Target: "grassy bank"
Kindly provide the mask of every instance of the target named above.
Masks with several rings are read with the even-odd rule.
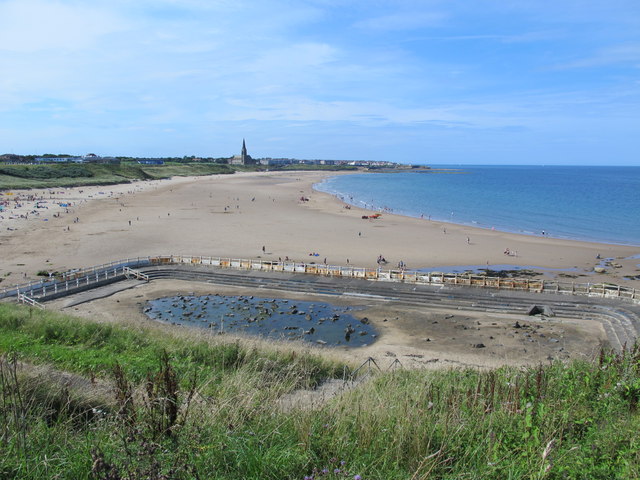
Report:
[[[640,350],[636,348],[621,355],[605,352],[592,362],[557,363],[524,369],[502,368],[494,370],[393,371],[378,374],[316,409],[279,406],[278,398],[298,388],[314,386],[327,377],[341,377],[342,366],[301,351],[272,349],[214,337],[208,339],[154,328],[108,325],[10,305],[0,305],[0,351],[5,355],[0,370],[0,478],[184,478],[251,479],[357,478],[368,479],[484,479],[637,478],[640,474]],[[59,380],[59,370],[73,372],[72,378],[112,386],[98,396]],[[23,368],[22,364],[47,366]]]
[[[90,185],[104,185],[124,183],[134,181],[167,178],[174,176],[194,176],[218,174],[229,174],[235,171],[231,166],[212,163],[168,163],[161,165],[142,165],[134,163],[123,163],[119,165],[95,164],[25,165],[0,165],[0,190],[37,188],[68,187]]]
[[[0,190],[82,186],[89,185],[105,185],[125,183],[133,181],[169,178],[175,176],[199,176],[219,174],[232,174],[238,171],[250,171],[307,170],[330,171],[357,170],[357,167],[343,166],[305,165],[293,165],[270,167],[258,165],[232,165],[202,162],[187,163],[181,162],[170,162],[160,165],[143,165],[132,162],[124,162],[118,165],[106,164],[64,164],[18,165],[0,164]]]

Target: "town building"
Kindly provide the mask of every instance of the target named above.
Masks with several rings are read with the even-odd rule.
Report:
[[[241,153],[232,157],[229,162],[230,164],[235,165],[252,165],[258,163],[249,155],[248,155],[245,141],[243,138],[242,148]]]

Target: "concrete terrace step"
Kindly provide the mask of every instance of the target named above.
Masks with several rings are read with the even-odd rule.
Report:
[[[558,317],[575,319],[596,320],[601,322],[614,348],[620,349],[625,344],[632,344],[638,337],[640,321],[640,306],[611,299],[580,296],[567,296],[549,292],[537,293],[515,290],[498,290],[472,286],[445,284],[423,284],[396,282],[373,281],[362,278],[244,269],[226,269],[209,265],[187,264],[173,264],[151,265],[138,262],[135,266],[140,278],[151,280],[170,279],[201,282],[253,289],[269,289],[302,293],[365,298],[380,302],[397,302],[404,305],[511,314],[526,314],[532,305],[545,305],[550,307]],[[87,291],[86,299],[99,294],[100,289],[118,288],[127,277],[112,266],[107,269],[98,270],[81,279],[78,286],[73,280],[66,287],[59,286],[56,292],[34,297],[41,302]],[[128,280],[135,283],[140,281]]]
[[[434,287],[410,288],[401,284],[382,289],[378,283],[361,280],[337,281],[335,279],[325,280],[321,277],[309,282],[309,278],[282,278],[265,275],[228,274],[227,272],[169,267],[152,267],[143,270],[152,279],[170,278],[235,286],[247,288],[267,288],[284,291],[292,291],[318,294],[341,295],[352,293],[368,296],[380,301],[391,300],[407,305],[427,307],[444,307],[476,311],[515,314],[526,314],[532,304],[543,304],[550,305],[557,316],[565,318],[597,320],[601,322],[613,346],[619,349],[626,343],[630,343],[638,337],[637,316],[632,312],[618,308],[614,309],[592,304],[568,301],[564,298],[560,301],[555,297],[548,295],[538,295],[508,296],[457,288],[454,293],[449,286],[445,292],[443,288]]]

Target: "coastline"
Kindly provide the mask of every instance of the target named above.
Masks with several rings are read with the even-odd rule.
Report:
[[[362,219],[373,211],[347,205],[335,196],[314,189],[313,185],[325,178],[352,172],[252,172],[202,177],[184,177],[106,187],[58,189],[50,205],[74,198],[69,214],[59,208],[60,217],[53,217],[54,209],[47,210],[47,222],[41,216],[14,221],[0,220],[0,243],[5,254],[0,262],[0,271],[6,284],[24,283],[25,279],[36,280],[38,270],[60,271],[94,265],[122,258],[162,254],[187,254],[245,258],[283,259],[339,265],[374,267],[380,254],[388,260],[387,269],[401,262],[409,269],[435,269],[446,266],[516,265],[552,269],[543,274],[584,283],[610,282],[637,288],[640,282],[626,278],[638,275],[638,259],[628,258],[640,253],[639,247],[530,236],[386,213],[377,219]],[[607,274],[592,273],[601,263],[597,256],[613,259],[618,268],[606,268]],[[506,247],[514,255],[504,255]]]
[[[341,179],[337,176],[328,178],[313,186],[316,190],[333,195],[351,205],[375,211],[463,226],[530,236],[635,247],[640,247],[640,229],[629,221],[624,212],[630,212],[640,208],[635,195],[627,187],[622,198],[611,198],[612,181],[626,175],[626,171],[617,171],[602,187],[594,188],[594,177],[603,175],[599,169],[586,167],[577,170],[575,186],[565,189],[561,182],[574,172],[558,166],[552,173],[541,167],[500,166],[468,166],[442,178],[434,179],[434,175],[441,177],[440,170],[427,173],[410,171],[394,172],[394,177],[386,172],[358,172],[357,178]],[[551,178],[547,190],[537,188],[543,178]],[[530,176],[530,182],[521,188],[515,187]],[[631,178],[640,180],[638,169]],[[375,178],[365,178],[365,174],[376,173]],[[545,214],[553,204],[553,214]]]

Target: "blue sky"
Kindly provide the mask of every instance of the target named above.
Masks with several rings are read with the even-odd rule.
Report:
[[[351,0],[92,0],[0,0],[0,153],[55,153],[148,156],[229,156],[239,152],[243,136],[253,157],[278,157],[385,160],[428,164],[565,164],[640,165],[640,1],[636,0]]]

